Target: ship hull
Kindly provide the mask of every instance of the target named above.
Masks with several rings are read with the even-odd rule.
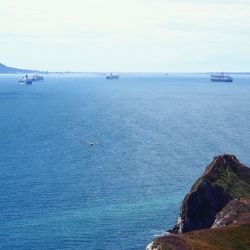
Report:
[[[211,79],[212,82],[233,82],[233,79]]]
[[[19,80],[19,84],[24,85],[31,85],[32,84],[32,80],[28,79],[22,80],[23,79]]]
[[[20,85],[32,85],[32,82],[19,82]]]
[[[115,75],[111,76],[106,76],[106,79],[109,80],[114,80],[119,79],[119,76],[113,76]]]

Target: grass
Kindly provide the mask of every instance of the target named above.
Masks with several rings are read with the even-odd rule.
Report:
[[[244,224],[242,225],[226,227],[221,229],[213,229],[201,230],[193,231],[188,233],[175,235],[167,237],[162,237],[154,241],[154,247],[160,250],[177,250],[175,249],[188,250],[190,249],[195,250],[237,250],[250,250],[250,224]]]
[[[196,249],[221,250],[246,249],[246,250],[250,249],[250,224],[245,225],[234,226],[221,229],[201,230],[188,233],[181,236],[188,246],[189,245],[192,249]]]
[[[229,194],[232,199],[240,197],[249,198],[250,198],[250,187],[249,183],[245,182],[245,180],[232,171],[223,169],[222,170],[219,177],[213,184],[213,185],[217,185],[221,187]]]

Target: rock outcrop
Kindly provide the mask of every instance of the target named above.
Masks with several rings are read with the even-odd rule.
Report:
[[[243,235],[250,235],[250,169],[239,162],[239,160],[233,155],[224,155],[215,157],[213,161],[208,165],[203,175],[195,182],[190,191],[185,197],[181,206],[179,217],[176,224],[173,229],[169,230],[168,234],[155,240],[148,246],[147,250],[184,249],[203,249],[203,243],[209,249],[225,249],[217,244],[221,237],[227,238],[228,249],[236,249],[238,248],[229,248],[237,243],[243,250],[246,246],[250,248],[250,238]]]
[[[248,221],[249,220],[245,218],[250,215],[250,200],[240,199],[234,199],[227,204],[216,216],[215,220],[211,228],[219,228],[224,227],[228,225],[233,225],[242,224],[246,221]]]
[[[180,214],[176,226],[169,232],[176,233],[185,233],[193,230],[209,228],[213,225],[216,215],[222,208],[226,206],[228,202],[236,198],[249,196],[250,192],[250,179],[249,168],[241,164],[235,156],[231,155],[224,155],[222,156],[215,157],[211,164],[207,167],[203,176],[196,181],[191,190],[185,197],[180,210]]]

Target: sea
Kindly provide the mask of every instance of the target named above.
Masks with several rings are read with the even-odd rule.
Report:
[[[103,74],[47,74],[44,81],[34,82],[32,86],[23,86],[17,83],[18,75],[0,75],[0,249],[17,250],[33,249],[136,250],[145,249],[152,239],[162,234],[175,224],[182,200],[196,179],[203,173],[206,166],[212,161],[214,156],[226,153],[235,154],[242,163],[250,166],[250,75],[233,75],[235,81],[231,83],[211,83],[208,74],[124,74],[117,80],[106,80]]]

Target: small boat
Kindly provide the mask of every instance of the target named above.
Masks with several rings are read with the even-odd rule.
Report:
[[[92,147],[97,145],[98,143],[87,141],[82,141],[80,143],[82,144],[86,144]]]
[[[29,75],[26,75],[26,76],[19,79],[19,83],[23,85],[31,85],[32,83],[32,79],[27,76]]]
[[[107,81],[108,80],[112,80],[119,79],[119,75],[117,75],[111,73],[107,75],[106,76]]]
[[[225,72],[220,72],[222,73],[212,74],[211,77],[211,81],[214,82],[233,82],[233,78],[230,76],[223,73]]]
[[[37,74],[36,74],[32,76],[32,81],[39,81],[44,80],[44,77]]]

